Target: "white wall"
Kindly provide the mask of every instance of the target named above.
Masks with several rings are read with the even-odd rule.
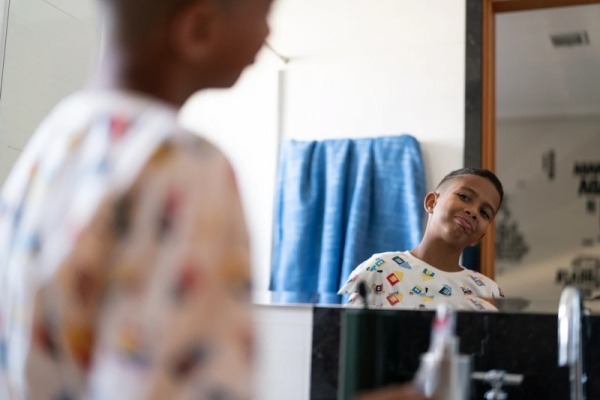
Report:
[[[93,64],[98,42],[97,38],[96,11],[93,0],[52,0],[48,1],[36,0],[11,0],[5,50],[1,92],[0,121],[0,182],[3,182],[11,167],[40,121],[60,99],[83,86]]]
[[[262,291],[268,288],[275,170],[278,141],[292,138],[305,140],[350,137],[365,137],[406,133],[415,136],[422,144],[428,187],[432,187],[449,171],[462,166],[464,131],[465,41],[465,0],[278,0],[273,10],[270,42],[278,53],[291,59],[285,66],[265,48],[254,66],[231,91],[200,94],[187,103],[181,115],[183,123],[202,132],[222,144],[238,168],[253,244],[256,289]],[[281,91],[277,87],[279,69],[284,70]]]

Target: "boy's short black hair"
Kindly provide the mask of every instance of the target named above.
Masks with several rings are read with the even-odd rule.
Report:
[[[436,190],[443,184],[449,180],[459,176],[470,175],[476,175],[485,178],[491,182],[494,186],[498,192],[500,196],[500,205],[502,204],[504,193],[502,184],[496,175],[492,172],[487,169],[470,167],[467,167],[455,170],[447,174],[439,183],[436,188]]]

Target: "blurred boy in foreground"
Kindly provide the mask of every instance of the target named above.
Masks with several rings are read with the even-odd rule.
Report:
[[[103,19],[103,51],[99,67],[88,88],[61,101],[37,129],[2,190],[0,213],[0,399],[245,399],[251,397],[252,338],[248,242],[234,174],[224,155],[209,142],[182,129],[176,122],[177,111],[192,93],[208,87],[230,87],[253,60],[268,34],[266,19],[272,0],[100,0]]]

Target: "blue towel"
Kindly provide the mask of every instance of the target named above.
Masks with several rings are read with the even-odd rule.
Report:
[[[276,192],[272,271],[270,289],[277,301],[290,303],[305,302],[327,304],[339,303],[341,298],[336,294],[352,270],[375,252],[406,250],[417,245],[423,235],[425,183],[423,165],[419,143],[411,135],[372,138],[313,141],[289,141],[283,146]]]

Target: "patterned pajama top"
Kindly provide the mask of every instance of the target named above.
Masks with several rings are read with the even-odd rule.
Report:
[[[349,294],[348,305],[362,306],[363,302],[359,295],[359,285],[361,281],[365,283],[367,302],[372,306],[382,308],[426,309],[435,309],[440,302],[445,302],[460,310],[498,310],[488,300],[504,296],[495,282],[482,274],[465,268],[457,272],[446,272],[436,268],[415,257],[408,251],[403,252],[388,252],[375,254],[355,268],[346,282],[337,294]]]
[[[230,164],[218,149],[206,141],[178,127],[175,109],[164,103],[130,92],[80,92],[61,102],[44,121],[31,140],[5,184],[0,201],[0,399],[247,399],[251,393],[252,332],[248,241],[236,181]]]

